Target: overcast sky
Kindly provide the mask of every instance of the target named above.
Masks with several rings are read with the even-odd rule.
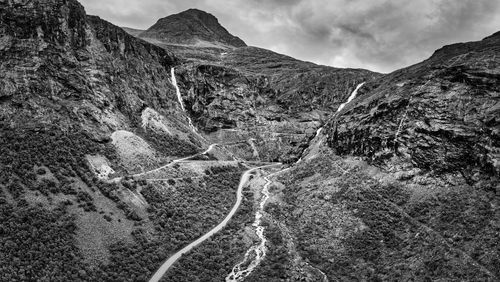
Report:
[[[117,25],[145,29],[152,25],[160,18],[192,8],[204,10],[216,16],[221,24],[233,34],[244,40],[247,44],[268,49],[300,59],[337,67],[364,68],[381,72],[389,72],[418,62],[428,57],[437,49],[446,44],[479,40],[495,32],[500,30],[500,0],[494,0],[177,0],[79,0],[85,7],[88,14],[97,15]]]

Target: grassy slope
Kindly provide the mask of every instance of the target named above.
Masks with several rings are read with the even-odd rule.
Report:
[[[1,218],[0,249],[2,264],[2,280],[11,280],[15,278],[60,280],[99,280],[144,281],[168,255],[185,245],[217,224],[231,207],[240,176],[240,169],[234,166],[212,167],[195,178],[186,177],[166,182],[149,184],[144,180],[139,181],[125,180],[120,185],[103,183],[94,176],[86,161],[85,154],[102,154],[114,162],[118,159],[109,143],[101,144],[90,140],[79,130],[64,132],[56,128],[35,128],[23,130],[3,127],[1,137],[0,172],[0,214]],[[145,209],[137,206],[123,195],[133,195],[132,191],[141,191],[148,204]]]
[[[500,230],[498,222],[499,212],[495,207],[499,199],[494,194],[462,185],[443,185],[439,183],[421,184],[432,179],[419,176],[412,180],[398,180],[360,162],[340,158],[325,150],[316,158],[299,166],[280,180],[288,187],[284,191],[285,205],[269,206],[270,212],[290,226],[301,256],[326,273],[330,280],[372,280],[387,281],[415,279],[419,280],[436,279],[495,280],[500,274],[497,266],[500,252],[495,242]],[[426,191],[435,191],[423,197]]]

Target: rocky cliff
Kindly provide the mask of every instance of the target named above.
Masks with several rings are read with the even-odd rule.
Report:
[[[327,119],[331,112],[336,110],[341,103],[345,102],[350,94],[359,83],[369,80],[380,75],[369,71],[356,69],[340,69],[304,62],[263,49],[252,47],[244,47],[222,53],[219,62],[190,63],[183,65],[179,70],[185,103],[196,124],[204,131],[220,138],[228,138],[227,131],[242,133],[240,138],[255,138],[261,141],[263,151],[269,143],[279,143],[280,150],[272,149],[273,154],[266,154],[270,159],[288,162],[298,158],[314,133]]]
[[[1,102],[0,121],[13,128],[20,127],[40,127],[56,123],[62,128],[80,127],[96,140],[108,140],[114,131],[121,130],[136,131],[146,127],[145,121],[151,112],[159,117],[163,115],[173,139],[185,140],[191,146],[199,146],[199,141],[189,141],[190,131],[185,114],[181,109],[171,82],[170,69],[179,62],[174,56],[163,49],[131,36],[119,28],[95,16],[86,16],[83,7],[75,1],[38,1],[32,2],[18,1],[1,3],[2,30],[0,74],[0,96]]]
[[[438,173],[449,172],[460,173],[470,184],[480,180],[479,174],[498,176],[500,169],[498,161],[500,154],[499,140],[500,112],[498,107],[500,78],[499,67],[500,35],[497,33],[481,41],[449,45],[440,49],[424,62],[392,73],[382,78],[370,81],[359,91],[360,95],[343,111],[332,118],[328,132],[330,146],[340,154],[351,154],[365,156],[375,163],[384,164],[391,169],[398,170],[403,164]]]
[[[35,1],[10,1],[1,3],[2,29],[1,62],[1,75],[2,119],[14,123],[23,124],[23,119],[35,116],[41,111],[51,111],[36,121],[40,123],[53,119],[78,120],[87,124],[90,120],[81,116],[110,115],[127,119],[131,122],[137,122],[138,113],[145,107],[175,109],[175,94],[168,82],[170,67],[176,63],[174,57],[162,49],[130,36],[120,29],[96,17],[86,16],[82,6],[75,1]],[[131,90],[148,81],[148,87],[142,87],[140,92]],[[117,127],[111,123],[103,122],[102,126],[109,129]],[[10,115],[9,110],[16,106],[16,115]],[[101,123],[102,118],[93,123]],[[35,101],[44,105],[36,105]]]

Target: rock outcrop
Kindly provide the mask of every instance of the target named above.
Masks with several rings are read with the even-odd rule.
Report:
[[[172,54],[163,49],[128,34],[123,30],[95,16],[87,16],[82,6],[76,1],[9,1],[0,3],[0,53],[0,122],[8,124],[12,127],[38,127],[55,123],[64,128],[81,127],[97,139],[109,138],[112,132],[119,129],[131,130],[142,126],[141,112],[146,108],[153,109],[161,115],[167,116],[173,128],[173,132],[190,143],[187,137],[190,133],[185,116],[177,101],[175,91],[170,82],[170,69],[179,62]]]
[[[328,132],[330,146],[342,155],[349,154],[363,156],[375,163],[397,170],[405,166],[415,167],[440,173],[446,172],[462,174],[471,183],[479,182],[481,174],[498,176],[500,169],[500,112],[499,103],[500,81],[500,34],[497,33],[481,41],[449,45],[440,49],[424,62],[392,73],[379,79],[372,80],[362,87],[357,98],[331,120]]]
[[[269,155],[269,160],[277,160],[287,162],[298,159],[301,153],[318,127],[324,123],[332,111],[345,101],[356,85],[380,75],[369,71],[356,69],[338,69],[300,61],[269,51],[253,47],[247,47],[229,51],[219,63],[185,64],[179,71],[186,106],[198,127],[208,133],[215,133],[220,130],[230,130],[243,132],[242,138],[255,138],[263,142],[280,143],[280,149]]]

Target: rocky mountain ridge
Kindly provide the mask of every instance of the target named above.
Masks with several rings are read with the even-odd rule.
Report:
[[[446,46],[438,50],[428,59],[421,63],[392,73],[377,80],[370,81],[362,88],[358,97],[342,114],[334,117],[328,130],[331,147],[341,154],[363,155],[380,164],[394,157],[399,158],[409,165],[440,172],[460,172],[470,184],[479,181],[477,174],[499,175],[500,167],[497,161],[500,157],[498,107],[500,78],[498,70],[500,62],[496,55],[500,50],[500,37],[498,33],[477,42],[463,43]],[[398,165],[393,169],[401,169]]]
[[[197,127],[209,134],[214,142],[220,142],[224,139],[239,140],[256,139],[260,149],[274,153],[265,154],[269,160],[278,160],[288,162],[298,159],[308,141],[317,129],[338,106],[343,103],[358,84],[378,76],[380,74],[360,69],[342,69],[318,65],[297,60],[293,58],[260,48],[241,45],[237,48],[226,48],[214,46],[199,46],[194,40],[198,36],[191,31],[177,31],[189,39],[181,47],[176,43],[163,40],[153,40],[146,32],[136,36],[178,55],[184,62],[178,70],[180,86],[182,90],[184,102]],[[189,10],[177,15],[172,15],[158,21],[164,24],[157,24],[150,28],[156,32],[170,34],[172,26],[183,25],[214,25],[215,19],[196,10]],[[195,20],[190,14],[197,15]],[[206,22],[200,24],[200,19]],[[201,14],[206,17],[197,17]]]

